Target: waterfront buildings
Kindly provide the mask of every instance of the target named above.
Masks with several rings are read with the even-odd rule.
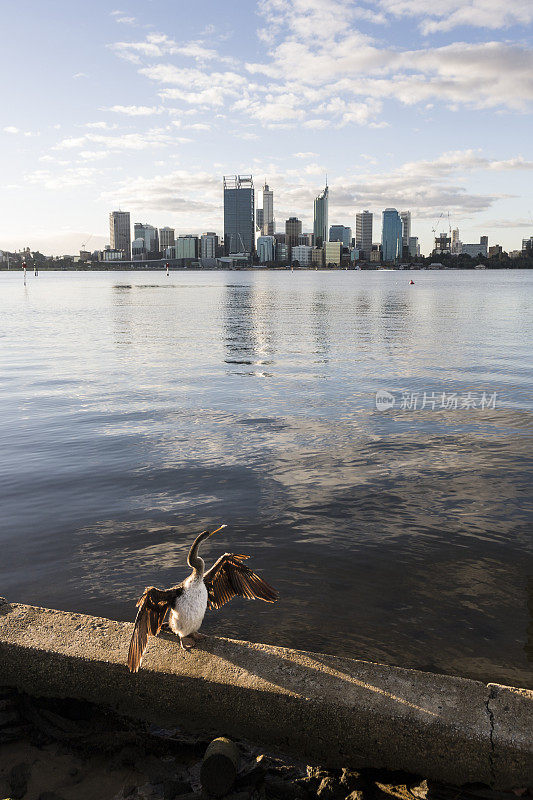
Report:
[[[451,251],[452,255],[458,255],[461,253],[462,243],[460,239],[460,233],[458,228],[452,230],[451,247]]]
[[[264,235],[257,238],[257,251],[260,264],[272,263],[275,259],[276,249],[276,239],[272,236],[264,236]]]
[[[420,256],[420,247],[418,237],[411,237],[410,235],[408,242],[408,248],[409,256],[416,258],[416,257]]]
[[[329,190],[326,182],[324,190],[315,198],[314,205],[314,242],[317,247],[321,247],[328,239],[329,228],[328,225],[328,204]]]
[[[388,208],[383,211],[382,220],[382,257],[384,261],[393,261],[402,255],[402,222],[398,211],[394,208]]]
[[[298,245],[307,245],[313,247],[314,245],[314,234],[309,232],[301,233],[298,238]]]
[[[402,255],[403,253],[403,249],[409,247],[409,239],[411,235],[411,211],[403,211],[399,213],[402,225]]]
[[[164,227],[159,229],[159,246],[162,251],[165,251],[167,247],[173,247],[175,244],[175,232],[174,228],[168,227]]]
[[[262,192],[263,202],[263,212],[262,231],[263,235],[274,236],[275,228],[274,209],[273,192],[265,182]]]
[[[123,251],[125,260],[129,260],[131,256],[131,243],[130,213],[121,211],[112,211],[109,215],[110,239],[110,249]]]
[[[176,258],[179,259],[194,260],[198,258],[199,252],[199,241],[197,236],[191,235],[181,235],[176,240]]]
[[[476,258],[480,256],[487,257],[488,255],[488,236],[481,236],[479,244],[473,243],[462,243],[461,254],[471,256],[472,258]]]
[[[314,247],[312,251],[312,262],[313,266],[318,267],[324,267],[324,251],[322,247]]]
[[[326,266],[332,265],[335,266],[340,266],[341,262],[342,246],[342,242],[338,241],[332,242],[324,242],[324,262]]]
[[[434,254],[447,254],[451,253],[451,238],[444,231],[435,237],[435,243]]]
[[[224,247],[226,255],[241,253],[251,255],[255,250],[254,190],[253,179],[252,175],[236,175],[232,176],[224,176],[223,181],[224,203]]]
[[[370,253],[372,249],[372,238],[373,214],[367,210],[356,214],[356,224],[355,247],[359,250],[363,257],[369,258]]]
[[[202,259],[213,259],[217,257],[219,244],[218,239],[218,235],[214,232],[207,232],[202,234],[200,240],[200,255]]]
[[[144,251],[148,257],[156,257],[159,253],[160,249],[159,244],[159,237],[157,228],[147,223],[134,223],[134,235],[136,240],[141,239],[144,241]]]
[[[338,241],[342,243],[343,247],[349,248],[351,246],[352,232],[352,228],[341,225],[332,225],[329,229],[329,241],[334,242]]]
[[[264,219],[264,213],[262,208],[257,208],[256,211],[256,230],[262,232]]]
[[[312,256],[313,248],[307,245],[297,245],[292,248],[291,261],[294,262],[298,262],[300,266],[305,267],[312,265]]]
[[[302,221],[296,217],[292,217],[287,219],[285,224],[286,244],[291,248],[298,245],[299,237],[302,232]]]

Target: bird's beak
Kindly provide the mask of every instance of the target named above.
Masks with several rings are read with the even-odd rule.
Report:
[[[228,526],[225,524],[221,525],[221,526],[210,533],[209,536],[211,536],[216,533]]]

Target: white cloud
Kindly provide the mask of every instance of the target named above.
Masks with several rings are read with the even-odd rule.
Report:
[[[175,136],[164,129],[154,128],[142,133],[133,133],[114,135],[108,135],[92,133],[87,133],[80,137],[65,138],[56,145],[53,149],[76,149],[91,144],[101,145],[110,150],[142,150],[157,147],[161,147],[183,143],[189,143],[191,139]]]
[[[128,106],[120,105],[115,105],[103,110],[107,110],[115,113],[119,113],[131,116],[149,116],[163,113],[165,109],[160,106],[142,106],[132,105]]]
[[[20,129],[14,126],[7,126],[3,128],[4,133],[15,134],[21,133]]]
[[[449,0],[442,4],[437,4],[429,0],[380,0],[379,5],[386,13],[397,17],[406,16],[420,18],[419,27],[423,34],[429,34],[441,31],[448,31],[459,26],[465,26],[484,27],[489,29],[496,30],[514,25],[526,26],[533,21],[533,4],[528,0],[507,0],[503,3],[499,0]]]

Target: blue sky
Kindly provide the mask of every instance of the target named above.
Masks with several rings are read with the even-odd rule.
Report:
[[[22,0],[2,5],[3,98],[0,128],[1,188],[0,247],[15,249],[27,245],[53,254],[76,252],[89,237],[90,249],[108,243],[108,211],[120,207],[131,212],[133,220],[173,226],[182,234],[222,229],[222,174],[252,173],[258,190],[266,177],[274,193],[277,228],[282,231],[287,216],[301,216],[306,231],[312,228],[312,199],[323,186],[326,171],[330,187],[330,223],[354,226],[355,212],[367,208],[378,214],[387,206],[412,210],[412,230],[427,253],[437,219],[442,215],[460,230],[463,242],[476,242],[483,233],[507,249],[520,248],[521,238],[533,234],[531,102],[533,98],[532,3],[528,0],[445,0],[439,4],[425,0],[235,0],[229,3],[211,0],[131,0],[104,2]],[[375,216],[374,240],[379,240],[379,223]]]

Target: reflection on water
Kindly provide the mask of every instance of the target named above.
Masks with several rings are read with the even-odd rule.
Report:
[[[146,584],[166,585],[181,579],[190,538],[204,527],[225,521],[230,527],[204,545],[207,561],[228,550],[251,554],[253,563],[282,593],[277,607],[236,601],[206,619],[206,631],[515,684],[533,686],[533,562],[531,484],[531,307],[533,277],[525,273],[420,273],[413,288],[402,273],[179,273],[166,276],[155,273],[44,273],[24,289],[18,274],[1,273],[3,350],[0,437],[0,490],[3,512],[0,593],[12,599],[131,620],[134,600]],[[377,413],[374,400],[377,389],[392,391],[498,392],[497,409]]]

